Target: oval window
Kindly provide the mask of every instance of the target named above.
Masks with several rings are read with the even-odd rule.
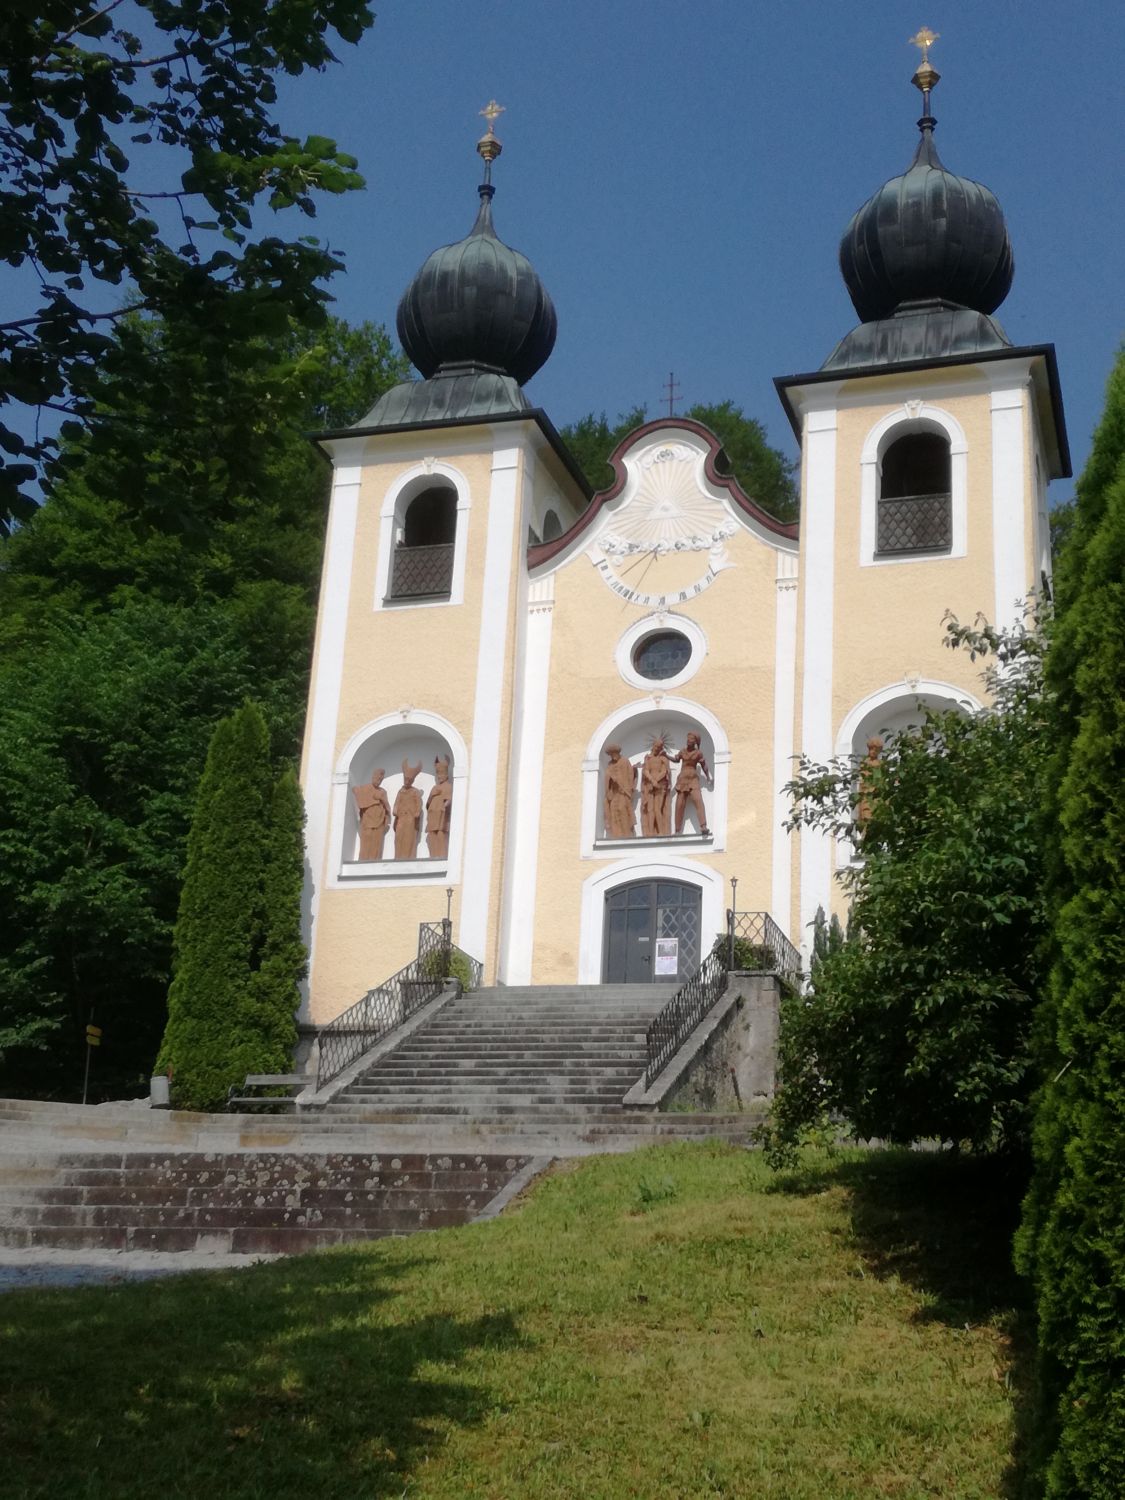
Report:
[[[660,631],[646,636],[633,648],[632,665],[638,675],[651,680],[665,680],[677,675],[687,667],[692,655],[692,646],[687,636],[677,631]]]

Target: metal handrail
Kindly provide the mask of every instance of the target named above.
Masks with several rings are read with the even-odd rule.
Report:
[[[800,980],[800,955],[768,913],[728,911],[726,939],[719,937],[699,968],[652,1021],[646,1031],[647,1062],[644,1087],[651,1087],[654,1080],[725,992],[729,971],[736,969],[775,975],[794,987]]]
[[[318,1032],[317,1090],[336,1078],[361,1056],[441,993],[459,958],[471,977],[466,989],[479,987],[483,965],[451,942],[451,923],[447,921],[420,924],[417,956],[410,963],[370,991]]]
[[[729,963],[731,968],[744,969],[776,975],[792,986],[797,986],[801,977],[801,960],[799,952],[768,913],[758,912],[728,912]]]

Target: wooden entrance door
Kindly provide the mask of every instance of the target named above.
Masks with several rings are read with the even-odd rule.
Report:
[[[700,963],[701,894],[699,887],[677,882],[645,880],[627,883],[610,891],[605,898],[603,961],[603,983],[666,983],[679,986],[694,974]]]

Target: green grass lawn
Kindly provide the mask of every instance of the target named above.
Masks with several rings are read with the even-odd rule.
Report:
[[[559,1169],[498,1221],[259,1266],[107,1288],[13,1293],[0,1298],[0,1491],[5,1497],[285,1499],[289,1497],[734,1497],[835,1500],[877,1496],[994,1497],[1014,1493],[1013,1436],[1024,1354],[1006,1250],[1019,1189],[995,1163],[898,1153],[810,1157],[799,1174],[774,1179],[757,1153],[690,1145],[594,1159]]]

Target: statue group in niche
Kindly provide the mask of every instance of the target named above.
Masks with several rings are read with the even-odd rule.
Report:
[[[640,825],[642,838],[666,838],[672,835],[673,797],[675,804],[675,832],[682,835],[688,807],[694,811],[702,836],[710,835],[702,794],[701,779],[711,780],[711,774],[701,748],[701,737],[697,731],[689,731],[683,750],[676,752],[663,734],[655,737],[640,767]],[[604,819],[605,836],[610,839],[631,838],[637,836],[633,803],[637,780],[637,768],[625,758],[618,744],[606,746],[608,761],[605,774]],[[672,765],[680,766],[674,787],[671,778]]]
[[[402,763],[403,783],[397,794],[392,808],[382,784],[386,774],[383,768],[374,769],[370,783],[353,787],[352,793],[359,819],[358,861],[382,861],[387,831],[394,829],[394,860],[415,860],[419,858],[419,846],[423,824],[423,794],[414,784],[422,769],[422,762],[412,765],[405,758]],[[448,857],[452,796],[449,759],[438,756],[434,761],[434,782],[425,801],[425,831],[429,859],[444,859]]]

